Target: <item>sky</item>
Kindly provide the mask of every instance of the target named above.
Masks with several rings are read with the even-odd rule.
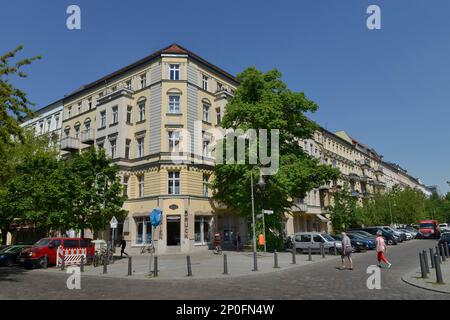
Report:
[[[398,163],[413,176],[418,177],[427,185],[439,185],[441,193],[449,191],[446,181],[450,179],[450,108],[448,108],[450,91],[450,0],[315,0],[275,1],[233,0],[221,1],[199,0],[181,1],[107,0],[28,0],[0,1],[0,53],[8,52],[21,43],[25,47],[19,57],[42,55],[43,59],[26,68],[28,79],[13,80],[39,108],[55,101],[84,84],[88,83],[173,43],[177,43],[235,75],[250,65],[264,71],[276,68],[282,72],[285,83],[294,91],[302,91],[321,108],[310,117],[330,131],[344,130],[361,142],[372,147],[384,156],[384,160]],[[81,10],[81,30],[68,30],[66,26],[67,6],[77,4]],[[367,9],[373,3],[381,8],[381,30],[369,30],[366,25]]]

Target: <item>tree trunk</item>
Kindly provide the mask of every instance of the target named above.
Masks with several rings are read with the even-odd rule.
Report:
[[[1,228],[1,235],[2,245],[6,245],[8,230],[8,228]]]

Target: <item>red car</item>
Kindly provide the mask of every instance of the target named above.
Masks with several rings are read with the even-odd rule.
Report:
[[[31,247],[23,251],[19,258],[19,264],[24,267],[28,268],[37,267],[44,267],[46,256],[48,260],[47,265],[56,265],[56,258],[57,250],[60,245],[67,249],[87,248],[87,252],[86,254],[88,259],[94,255],[94,247],[90,239],[76,238],[62,238],[57,237],[53,238],[44,238],[39,240]]]
[[[437,220],[421,220],[420,223],[418,236],[421,238],[436,238],[436,239],[440,238],[440,233],[441,235],[439,224]]]

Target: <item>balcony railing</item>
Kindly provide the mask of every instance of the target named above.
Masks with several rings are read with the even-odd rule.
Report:
[[[81,132],[81,142],[85,144],[90,144],[94,143],[94,131],[93,129],[89,129]]]
[[[383,174],[383,167],[379,166],[375,169],[375,173],[378,174]]]
[[[64,137],[61,141],[61,150],[68,151],[80,150],[79,149],[79,139],[74,137]]]
[[[370,168],[370,160],[368,159],[362,159],[359,161],[361,166],[363,167]]]

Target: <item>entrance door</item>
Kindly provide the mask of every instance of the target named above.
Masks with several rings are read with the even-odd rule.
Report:
[[[180,239],[181,217],[179,216],[167,216],[167,246],[179,246],[180,244]]]

